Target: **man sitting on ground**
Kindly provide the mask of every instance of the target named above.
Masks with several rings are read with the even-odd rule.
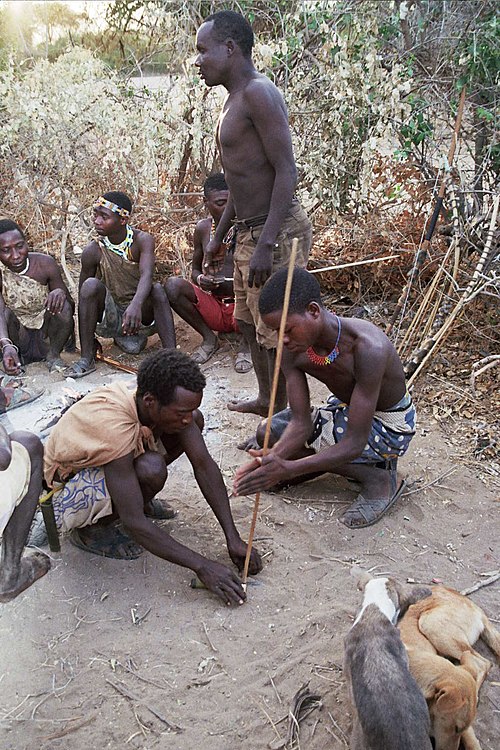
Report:
[[[191,356],[199,364],[203,364],[209,360],[217,350],[219,345],[218,336],[213,332],[231,333],[240,331],[234,317],[233,262],[233,253],[230,249],[226,253],[220,277],[203,274],[204,251],[213,235],[226,206],[229,194],[223,173],[216,173],[207,178],[204,184],[204,203],[211,217],[200,220],[195,227],[193,242],[194,248],[192,263],[192,283],[179,277],[170,277],[166,283],[166,290],[171,306],[179,316],[195,329],[203,338],[202,343]],[[240,342],[234,366],[236,372],[243,373],[247,372],[253,367],[248,345],[241,335]]]
[[[255,460],[238,469],[235,480],[235,491],[242,495],[252,494],[280,483],[296,483],[328,471],[355,480],[360,484],[360,494],[340,519],[344,524],[353,529],[368,526],[378,521],[400,496],[406,484],[397,480],[397,458],[405,453],[415,430],[415,410],[406,388],[402,364],[392,344],[383,332],[367,321],[339,317],[323,307],[318,281],[305,270],[295,268],[284,337],[282,369],[286,379],[290,408],[276,414],[272,420],[270,451],[264,458],[261,450],[249,450]],[[271,277],[261,292],[259,309],[265,323],[276,331],[280,327],[287,271],[283,268]],[[332,394],[325,408],[311,409],[307,374],[328,386]],[[256,438],[262,446],[265,426],[261,424]]]
[[[98,238],[85,247],[82,254],[80,275],[78,312],[81,349],[81,358],[64,371],[66,376],[82,378],[95,370],[95,333],[103,337],[112,338],[121,349],[132,354],[139,354],[146,345],[148,336],[157,332],[164,348],[175,348],[175,335],[171,310],[164,289],[160,283],[152,283],[155,266],[154,240],[151,235],[127,224],[133,208],[130,199],[125,193],[111,191],[98,198],[94,205],[94,223]]]
[[[159,350],[146,357],[139,367],[136,390],[130,390],[123,382],[97,389],[69,408],[52,430],[45,449],[45,479],[49,486],[65,483],[52,497],[57,527],[71,532],[70,539],[77,546],[87,551],[110,557],[133,559],[145,549],[164,559],[193,570],[208,589],[219,595],[227,603],[243,603],[245,595],[237,575],[226,566],[211,560],[175,541],[166,530],[155,525],[146,517],[150,502],[163,487],[167,477],[167,466],[185,452],[191,464],[199,487],[222,527],[231,559],[239,568],[243,567],[247,547],[237,532],[231,513],[227,492],[218,466],[209,454],[202,435],[203,417],[199,409],[206,381],[198,366],[184,353],[174,350]],[[251,573],[257,573],[262,567],[258,552],[253,552],[251,562]],[[113,522],[118,517],[132,539]]]
[[[3,533],[0,572],[0,602],[6,602],[14,598],[50,570],[50,559],[42,553],[38,552],[22,558],[24,547],[42,488],[42,472],[43,450],[41,442],[34,434],[23,431],[14,432],[9,436],[3,426],[0,424],[0,537]]]
[[[10,220],[0,220],[0,259],[2,266],[0,274],[0,343],[4,370],[9,376],[21,373],[21,366],[34,362],[45,360],[50,371],[65,368],[59,354],[73,331],[73,321],[74,303],[63,280],[58,266],[53,257],[42,253],[30,252],[24,234],[19,225]]]

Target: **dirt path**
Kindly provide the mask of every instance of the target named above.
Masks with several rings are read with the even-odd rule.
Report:
[[[27,750],[156,748],[222,750],[267,748],[269,743],[286,734],[286,717],[295,692],[306,682],[323,702],[301,725],[300,746],[312,750],[343,748],[351,719],[341,670],[343,639],[361,599],[348,573],[351,563],[413,581],[440,580],[460,590],[480,580],[483,574],[500,568],[498,537],[498,483],[436,424],[431,413],[420,408],[418,433],[408,455],[400,465],[410,484],[409,492],[376,527],[351,533],[337,517],[355,495],[343,480],[323,479],[287,491],[285,496],[262,494],[255,544],[265,556],[265,569],[249,592],[247,605],[235,609],[225,608],[210,593],[190,588],[191,572],[166,563],[146,552],[134,562],[115,561],[85,554],[64,540],[49,574],[15,601],[0,608],[0,736],[3,750]],[[254,376],[234,373],[227,343],[204,368],[209,382],[202,405],[206,418],[206,439],[230,486],[234,469],[245,457],[233,446],[255,427],[256,418],[229,413],[224,404],[234,395],[253,394]],[[163,494],[178,509],[178,517],[167,525],[177,539],[218,560],[229,562],[220,530],[199,492],[186,460],[175,463]],[[500,704],[500,671],[495,666],[483,686],[475,729],[484,750],[498,748]],[[10,427],[41,425],[67,383],[36,365],[29,372],[51,389],[45,400],[11,413]],[[471,595],[497,623],[500,617],[498,583]],[[249,527],[254,498],[237,498],[233,503],[235,519],[244,537]],[[77,383],[82,390],[122,376],[101,365],[95,374]],[[167,722],[183,731],[169,730]]]

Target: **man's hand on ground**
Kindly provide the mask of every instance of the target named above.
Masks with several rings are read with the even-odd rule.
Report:
[[[54,289],[48,293],[46,304],[46,308],[51,315],[56,315],[62,312],[66,298],[66,293],[61,289]]]
[[[241,538],[238,541],[230,545],[228,543],[228,551],[233,563],[237,566],[239,571],[243,572],[247,549],[247,545]],[[255,575],[261,571],[263,567],[261,558],[258,552],[255,548],[252,548],[249,565],[249,575]]]
[[[213,561],[207,560],[203,567],[195,572],[207,589],[218,595],[227,605],[234,604],[243,604],[246,598],[246,595],[242,587],[241,582],[236,573],[224,565]]]
[[[122,330],[125,335],[134,335],[138,331],[142,321],[142,309],[140,305],[132,301],[123,314],[122,323]]]

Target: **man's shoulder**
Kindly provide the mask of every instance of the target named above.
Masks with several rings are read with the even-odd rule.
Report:
[[[212,221],[211,217],[205,217],[197,222],[195,226],[195,230],[194,231],[197,236],[201,238],[206,238],[210,234],[212,225]]]
[[[153,235],[146,231],[138,228],[133,228],[133,244],[136,244],[140,251],[141,250],[154,246],[154,239]]]
[[[51,255],[43,253],[37,252],[28,252],[28,258],[31,266],[36,266],[42,269],[51,269],[55,267],[58,267],[57,262]]]
[[[251,102],[255,101],[258,102],[264,99],[268,101],[274,101],[278,104],[282,105],[284,102],[282,94],[276,85],[265,75],[257,73],[254,77],[250,78],[243,91],[244,96],[247,101]]]

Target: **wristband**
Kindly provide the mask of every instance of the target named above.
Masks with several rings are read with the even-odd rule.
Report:
[[[199,275],[198,273],[197,280],[197,284],[200,288],[200,278],[204,276],[203,272],[202,274],[201,272]]]

